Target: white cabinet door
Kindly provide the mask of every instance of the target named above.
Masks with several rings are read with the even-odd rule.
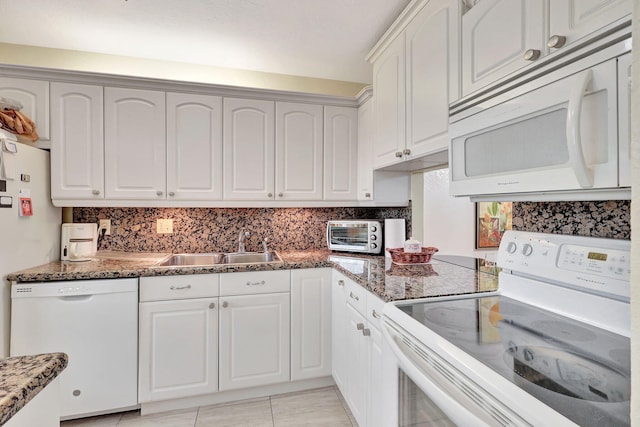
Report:
[[[324,200],[357,200],[357,117],[358,113],[357,109],[348,107],[324,106],[324,162],[325,166],[324,177]]]
[[[103,87],[86,85],[51,82],[51,199],[104,199],[104,153],[103,137],[104,133],[103,116]]]
[[[545,26],[545,0],[484,0],[479,2],[462,17],[462,95],[466,96],[475,91],[530,64],[532,60],[527,60],[524,55],[527,50],[535,51],[541,57],[547,53]]]
[[[49,148],[50,130],[50,113],[49,82],[45,81],[26,79],[4,77],[0,77],[0,97],[11,99],[20,102],[23,108],[19,110],[32,120],[35,124],[39,139],[36,143],[38,147],[45,148]]]
[[[458,98],[459,74],[458,20],[459,4],[458,0],[431,0],[409,24],[405,30],[406,44],[406,147],[407,151],[405,159],[446,150],[448,146],[449,103]]]
[[[105,92],[105,197],[109,199],[133,199],[146,200],[165,199],[166,179],[166,163],[165,92],[106,87]]]
[[[276,200],[322,200],[323,154],[323,107],[319,105],[279,102],[276,105],[276,140],[275,144],[276,154],[275,160],[276,180]]]
[[[223,119],[223,141],[224,163],[223,198],[227,200],[272,200],[274,196],[274,102],[270,101],[228,98],[223,101],[224,108]]]
[[[332,372],[333,378],[344,397],[348,394],[347,385],[348,356],[347,349],[347,329],[346,286],[345,277],[333,269],[331,286],[332,298],[332,311],[331,315],[332,329]]]
[[[290,293],[276,293],[270,294],[221,297],[219,351],[219,387],[221,391],[244,388],[290,381]]]
[[[549,25],[550,39],[554,36],[560,36],[566,38],[565,44],[558,49],[563,49],[568,45],[625,16],[629,15],[629,19],[631,18],[632,6],[632,0],[550,0]]]
[[[373,160],[372,156],[373,140],[373,129],[374,99],[370,98],[358,107],[358,126],[357,163],[357,199],[361,201],[369,201],[373,200]]]
[[[331,269],[326,268],[322,269],[300,269],[291,271],[291,381],[328,376],[331,375]]]
[[[167,199],[172,200],[220,200],[222,196],[222,97],[177,93],[167,93]]]
[[[367,413],[367,404],[369,388],[369,384],[368,377],[370,373],[368,360],[369,356],[369,343],[370,337],[365,336],[363,332],[366,328],[366,319],[352,305],[347,303],[346,306],[346,312],[347,324],[342,326],[346,328],[347,342],[347,378],[346,376],[348,394],[344,396],[352,413],[359,425],[366,425]]]
[[[374,169],[394,163],[401,160],[405,142],[405,71],[404,48],[404,33],[395,39],[373,65],[373,81],[375,93],[374,137],[373,160]]]
[[[149,302],[140,304],[139,390],[139,402],[146,402],[198,395],[215,392],[218,388],[218,298],[202,298],[188,300]]]

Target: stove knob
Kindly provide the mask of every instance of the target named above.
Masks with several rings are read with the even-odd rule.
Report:
[[[372,249],[376,249],[377,248],[377,244],[375,243],[371,243],[370,246]]]
[[[532,351],[530,349],[526,348],[523,350],[523,354],[525,361],[531,361],[534,359],[534,355]]]
[[[377,231],[377,227],[375,226],[371,226],[370,229],[371,232],[375,232]]]
[[[524,256],[529,256],[532,254],[533,250],[533,249],[532,245],[528,244],[526,244],[523,246],[522,253]]]
[[[508,253],[513,254],[516,252],[517,248],[517,246],[515,242],[509,242],[506,249]]]
[[[377,236],[375,235],[371,235],[370,238],[372,240],[377,240]]]

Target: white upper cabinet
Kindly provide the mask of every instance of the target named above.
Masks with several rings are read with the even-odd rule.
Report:
[[[459,15],[458,3],[450,0],[431,0],[408,25],[405,32],[406,62],[406,156],[410,158],[444,150],[448,145],[449,103],[459,98],[458,59],[459,27],[458,23]]]
[[[51,82],[51,199],[103,199],[104,195],[103,90],[102,86],[97,86]]]
[[[167,93],[167,139],[166,143],[167,157],[167,199],[172,200],[220,200],[222,196],[222,97],[177,93]]]
[[[448,145],[448,123],[449,103],[459,98],[459,5],[457,0],[431,0],[418,6],[402,31],[390,42],[379,53],[375,49],[370,56],[373,61],[373,75],[375,98],[373,163],[374,170],[446,150]]]
[[[276,180],[276,200],[322,200],[323,159],[323,105],[317,105],[297,103],[276,102],[276,140],[275,144],[276,154],[275,160]]]
[[[324,200],[355,200],[357,196],[357,134],[358,130],[357,123],[358,109],[348,107],[324,106],[324,162],[325,166],[324,183]]]
[[[18,101],[22,104],[22,108],[19,112],[23,113],[35,123],[39,139],[35,144],[41,148],[49,148],[50,130],[50,117],[49,110],[50,106],[49,97],[49,82],[40,80],[0,77],[0,97]]]
[[[274,200],[274,148],[275,144],[274,129],[274,102],[270,101],[232,98],[224,98],[223,148],[224,156],[223,199],[228,200]]]
[[[482,0],[462,17],[462,92],[464,97],[490,83],[516,71],[536,60],[547,52],[545,32],[545,15],[544,0]]]
[[[165,199],[166,177],[166,138],[165,115],[165,92],[155,91],[106,87],[105,92],[105,197],[113,199],[133,199],[144,200]]]
[[[484,0],[479,2],[462,17],[462,95],[466,96],[478,91],[507,76],[515,77],[529,70],[529,65],[544,60],[550,61],[563,57],[563,53],[553,54],[560,51],[569,52],[590,38],[595,39],[618,27],[615,23],[628,26],[631,16],[632,0],[547,0]]]
[[[548,42],[552,51],[563,48],[580,39],[584,38],[598,29],[631,14],[632,10],[632,0],[550,0],[549,27],[550,32]]]
[[[374,134],[373,163],[375,168],[394,163],[402,159],[402,152],[405,142],[405,84],[404,69],[405,65],[404,54],[404,34],[400,34],[373,63],[373,83],[375,94]]]

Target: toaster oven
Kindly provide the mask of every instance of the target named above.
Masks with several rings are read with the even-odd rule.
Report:
[[[381,253],[382,243],[382,226],[379,221],[371,220],[340,220],[338,221],[328,221],[327,226],[327,245],[330,250],[376,254]]]

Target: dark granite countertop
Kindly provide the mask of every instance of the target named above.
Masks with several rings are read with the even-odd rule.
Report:
[[[68,363],[68,356],[64,353],[49,353],[36,355],[13,357],[0,359],[0,425],[4,424],[21,409],[65,369]]]
[[[332,252],[327,250],[306,250],[298,251],[277,252],[284,262],[269,264],[237,264],[200,267],[191,266],[171,267],[160,267],[156,265],[169,254],[150,254],[115,252],[99,252],[98,257],[86,262],[66,262],[59,261],[9,274],[6,278],[11,281],[24,282],[34,282],[91,279],[99,279],[173,275],[224,273],[232,272],[334,267],[384,300],[389,301],[489,291],[497,289],[498,279],[491,267],[484,268],[480,259],[442,256],[425,265],[395,265],[386,257]]]

